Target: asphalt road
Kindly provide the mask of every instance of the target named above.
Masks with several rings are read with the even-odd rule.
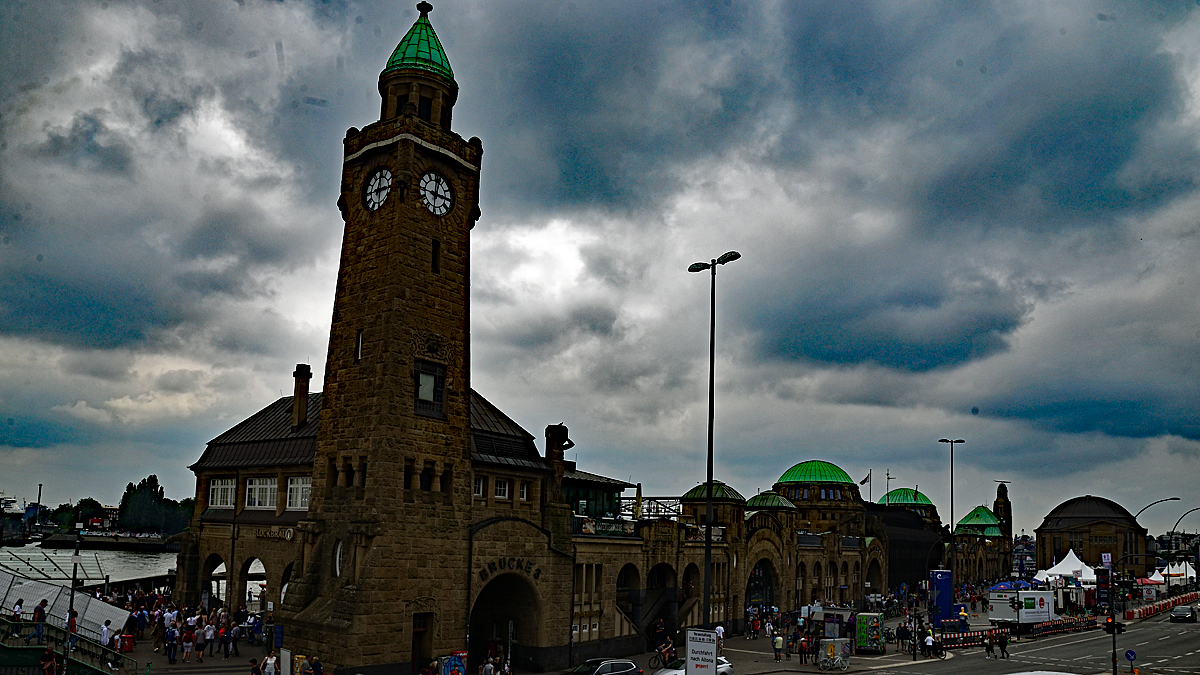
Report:
[[[1032,671],[1045,671],[1086,675],[1111,674],[1112,637],[1100,629],[1011,643],[1009,649],[1010,659],[986,660],[983,648],[951,650],[946,660],[919,659],[914,663],[909,654],[863,655],[852,657],[850,672],[875,673],[882,675],[1002,675]],[[1200,675],[1200,624],[1169,623],[1165,615],[1127,624],[1127,631],[1117,637],[1118,673],[1130,673],[1130,662],[1123,656],[1128,649],[1136,652],[1135,666],[1141,675]],[[800,666],[795,657],[776,664],[767,640],[746,640],[736,637],[726,642],[725,656],[733,663],[736,675],[762,675],[791,672],[821,672],[814,664]]]

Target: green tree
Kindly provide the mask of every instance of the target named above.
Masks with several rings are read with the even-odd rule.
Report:
[[[190,498],[184,499],[182,503],[165,497],[165,491],[159,483],[156,475],[152,474],[137,484],[128,483],[119,506],[119,522],[121,527],[134,531],[162,533],[167,536],[183,531],[186,527],[194,506],[194,500]]]

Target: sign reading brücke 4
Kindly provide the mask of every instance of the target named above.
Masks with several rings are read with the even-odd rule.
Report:
[[[493,574],[509,570],[523,572],[531,576],[535,580],[539,580],[541,573],[540,568],[535,567],[533,561],[525,560],[520,558],[512,557],[505,558],[501,557],[494,561],[489,561],[480,567],[479,574],[481,580],[486,580]]]

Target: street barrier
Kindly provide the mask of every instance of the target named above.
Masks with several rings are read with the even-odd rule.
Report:
[[[989,633],[998,636],[1002,634],[1009,634],[1012,630],[1005,628],[1001,629],[1000,628],[987,630],[955,633],[945,633],[942,637],[942,644],[945,649],[963,648],[981,646],[984,644]]]
[[[1141,619],[1150,617],[1162,612],[1167,611],[1179,605],[1186,604],[1190,604],[1200,599],[1200,593],[1196,592],[1192,592],[1157,602],[1135,609],[1127,609],[1125,613],[1126,620]]]
[[[1097,627],[1097,621],[1095,617],[1063,619],[1061,620],[1037,623],[1031,627],[1030,635],[1034,637],[1093,629]]]

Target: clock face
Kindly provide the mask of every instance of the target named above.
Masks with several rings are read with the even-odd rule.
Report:
[[[365,188],[364,202],[367,209],[371,211],[376,211],[383,205],[389,194],[392,181],[392,174],[388,169],[380,168],[373,172],[368,179]]]
[[[420,180],[420,191],[423,201],[431,213],[438,216],[446,215],[453,205],[453,195],[451,187],[444,177],[434,172],[428,172]]]

